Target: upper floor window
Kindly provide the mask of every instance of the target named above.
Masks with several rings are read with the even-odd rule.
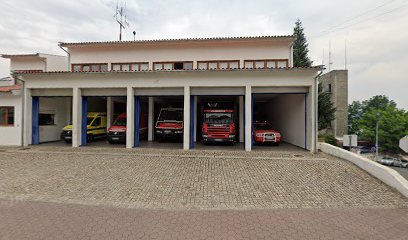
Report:
[[[145,71],[149,70],[149,64],[146,62],[136,62],[134,63],[112,63],[112,71]]]
[[[95,72],[108,71],[108,64],[106,63],[99,63],[95,64],[72,64],[72,71],[75,72]]]
[[[0,107],[0,126],[14,126],[14,107]]]
[[[153,69],[156,70],[192,70],[193,68],[193,62],[191,61],[187,61],[189,62],[155,62],[153,65]]]
[[[234,60],[232,61],[199,61],[198,64],[198,69],[202,70],[221,69],[238,69],[240,64],[239,60]]]
[[[269,60],[245,60],[244,63],[244,67],[248,69],[257,69],[276,68],[284,68],[288,67],[288,60],[286,59],[271,59]]]

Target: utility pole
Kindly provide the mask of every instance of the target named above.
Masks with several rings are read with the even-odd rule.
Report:
[[[379,123],[379,119],[377,119],[376,124],[376,148],[375,159],[377,163],[378,160],[378,135]]]
[[[119,25],[120,30],[119,33],[119,41],[123,40],[122,39],[122,29],[124,29],[127,27],[129,27],[129,25],[127,21],[126,12],[126,1],[121,1],[119,7],[119,1],[117,1],[116,7],[116,11],[115,16],[114,14],[115,19]]]

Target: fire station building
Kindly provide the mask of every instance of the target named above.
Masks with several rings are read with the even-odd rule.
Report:
[[[293,68],[293,36],[264,36],[258,37],[179,39],[98,42],[58,43],[67,55],[67,60],[62,69],[56,71],[46,67],[39,69],[27,67],[14,70],[14,76],[21,86],[21,106],[15,111],[21,111],[21,139],[24,146],[59,140],[62,129],[65,125],[72,124],[72,148],[89,145],[87,134],[87,113],[92,112],[106,112],[108,128],[117,116],[126,112],[126,148],[143,147],[145,142],[156,142],[155,124],[161,108],[180,108],[184,109],[183,120],[183,140],[178,146],[186,150],[195,148],[201,143],[202,133],[203,109],[210,104],[217,104],[234,113],[236,125],[236,141],[247,151],[253,150],[253,122],[258,121],[268,121],[281,133],[283,142],[314,152],[316,151],[317,131],[317,83],[316,78],[321,70],[321,66],[306,68]],[[139,131],[143,127],[147,128],[147,139],[143,140]],[[12,64],[18,57],[9,55]],[[145,115],[147,120],[144,127],[141,120]],[[0,125],[0,136],[4,127]]]

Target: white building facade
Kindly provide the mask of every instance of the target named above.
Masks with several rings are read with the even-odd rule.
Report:
[[[51,70],[50,65],[46,71],[16,71],[16,77],[24,82],[22,106],[24,119],[22,137],[24,146],[54,140],[63,124],[72,123],[72,147],[86,146],[86,116],[90,109],[89,103],[97,98],[104,99],[108,116],[108,126],[113,120],[112,110],[119,98],[124,104],[124,110],[127,114],[126,137],[126,148],[140,147],[139,124],[140,111],[148,111],[148,141],[154,141],[154,126],[157,110],[160,106],[177,106],[184,109],[183,149],[193,149],[200,138],[200,116],[203,104],[213,101],[220,101],[230,105],[236,110],[238,123],[238,141],[244,143],[246,152],[253,149],[253,121],[270,121],[282,135],[282,140],[290,144],[312,151],[316,151],[316,132],[317,91],[316,78],[322,67],[300,68],[293,68],[293,44],[295,39],[291,36],[268,36],[261,37],[191,39],[100,42],[60,43],[60,47],[67,52],[69,62],[65,70]],[[41,135],[41,127],[38,123],[38,115],[43,114],[46,119],[48,110],[53,117],[53,126],[58,130],[48,139]],[[52,113],[58,108],[61,117],[58,121]],[[41,110],[45,106],[51,106],[47,99],[57,105],[47,110]]]

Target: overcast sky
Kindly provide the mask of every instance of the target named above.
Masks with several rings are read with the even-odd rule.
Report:
[[[328,64],[329,41],[331,40],[332,62],[331,69],[345,69],[345,43],[347,39],[348,51],[349,87],[349,101],[367,99],[373,95],[384,94],[396,101],[399,107],[408,109],[408,78],[406,71],[408,64],[408,0],[332,0],[328,1],[314,0],[303,1],[299,0],[167,0],[127,0],[127,12],[129,27],[125,33],[124,40],[133,40],[133,30],[137,31],[136,39],[233,36],[271,35],[292,34],[294,23],[298,17],[302,20],[309,43],[310,55],[315,64],[323,63]],[[68,42],[118,40],[118,26],[113,17],[115,10],[115,0],[3,0],[0,10],[0,53],[30,53],[41,52],[64,55],[57,45],[59,41]],[[7,76],[9,71],[9,61],[0,58],[0,77]]]

